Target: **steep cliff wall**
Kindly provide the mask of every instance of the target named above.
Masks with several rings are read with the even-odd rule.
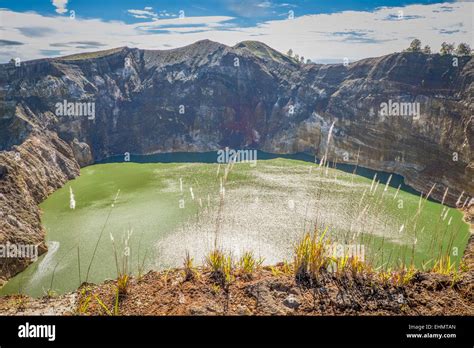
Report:
[[[47,132],[40,134],[34,132],[20,145],[15,147],[10,151],[0,151],[0,245],[6,246],[10,243],[20,248],[32,246],[38,246],[38,255],[47,251],[44,242],[44,231],[40,219],[40,211],[38,205],[50,194],[62,186],[69,180],[79,175],[79,166],[75,160],[71,148],[54,133]],[[0,265],[0,282],[16,274],[32,262],[31,253],[26,258],[2,258]]]
[[[0,237],[8,241],[23,233],[42,240],[38,211],[34,205],[78,173],[78,164],[83,166],[113,154],[213,150],[228,146],[235,148],[249,147],[276,153],[310,152],[322,157],[325,153],[328,131],[334,121],[333,138],[328,152],[329,160],[350,163],[401,174],[416,189],[426,192],[437,183],[433,196],[439,199],[449,187],[447,202],[453,205],[464,190],[463,199],[474,194],[473,127],[474,101],[474,58],[459,57],[455,65],[453,56],[428,55],[420,53],[398,53],[344,65],[301,64],[258,42],[244,42],[232,47],[209,41],[201,41],[192,45],[168,51],[154,51],[125,48],[60,58],[25,62],[19,67],[10,64],[0,65],[0,152],[7,175],[2,181],[2,193],[14,198],[18,204],[5,199],[0,200],[1,212],[23,210],[28,228],[20,229],[9,223],[0,224]],[[420,103],[419,117],[382,115],[380,105],[389,102]],[[94,108],[94,115],[58,116],[57,103],[87,103]],[[22,167],[13,162],[15,146],[32,159]],[[35,177],[21,201],[20,181]],[[36,176],[29,175],[33,167],[37,169]]]

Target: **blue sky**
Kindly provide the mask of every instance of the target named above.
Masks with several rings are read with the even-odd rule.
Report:
[[[143,9],[147,7],[153,7],[152,11],[162,18],[166,18],[166,14],[159,11],[165,11],[171,16],[177,17],[181,9],[188,16],[229,16],[236,17],[235,22],[241,25],[251,25],[261,21],[277,19],[287,14],[289,10],[293,10],[297,16],[311,14],[332,13],[350,10],[355,11],[372,11],[377,8],[384,7],[397,7],[415,4],[433,4],[447,2],[434,0],[412,1],[388,0],[360,0],[356,1],[346,0],[299,0],[295,1],[287,0],[200,0],[170,0],[151,1],[141,0],[74,0],[64,1],[60,0],[56,3],[66,3],[65,8],[76,11],[77,15],[86,18],[101,18],[105,20],[119,20],[130,24],[144,19],[135,18],[126,10],[133,9]],[[43,15],[55,15],[58,7],[53,6],[53,0],[0,0],[0,7],[7,8],[18,12],[33,11]]]
[[[201,39],[209,39],[231,45],[244,40],[260,40],[281,51],[291,48],[299,54],[317,61],[339,61],[346,57],[352,60],[389,53],[405,48],[414,37],[419,37],[423,42],[436,47],[443,41],[472,43],[472,30],[473,3],[461,1],[429,1],[361,0],[357,1],[315,0],[203,0],[160,1],[94,0],[0,0],[0,62],[6,61],[13,56],[26,60],[122,46],[156,49],[179,47]],[[70,11],[74,11],[75,17],[71,18]]]

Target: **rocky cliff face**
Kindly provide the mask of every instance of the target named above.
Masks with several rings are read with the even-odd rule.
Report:
[[[433,196],[440,199],[448,187],[447,202],[453,205],[464,190],[463,201],[474,193],[473,128],[474,100],[474,58],[428,55],[420,53],[398,53],[344,65],[300,64],[259,42],[244,42],[232,47],[209,41],[201,41],[192,45],[168,51],[154,51],[125,48],[60,58],[24,62],[19,68],[11,64],[0,65],[0,168],[8,168],[1,180],[1,191],[7,199],[0,200],[1,213],[10,215],[18,208],[25,213],[24,221],[34,223],[23,230],[9,222],[0,224],[0,240],[12,240],[21,232],[42,240],[38,211],[34,206],[56,188],[78,174],[78,167],[114,154],[217,150],[223,147],[259,149],[276,153],[310,152],[322,157],[325,153],[329,127],[334,123],[333,134],[328,153],[329,160],[350,163],[400,174],[415,188],[426,193],[436,183]],[[381,103],[412,103],[419,106],[419,116],[383,115]],[[14,160],[16,152],[24,153],[27,162],[21,168]],[[20,190],[22,184],[12,177],[31,181],[24,198]],[[72,114],[57,109],[59,104],[71,110]],[[35,169],[38,175],[32,177],[28,171]]]
[[[39,246],[37,250],[39,255],[47,251],[44,242],[44,230],[41,224],[39,205],[47,196],[62,186],[69,180],[79,175],[79,166],[74,158],[71,148],[54,133],[47,131],[40,133],[34,131],[21,145],[13,147],[12,151],[0,151],[0,245],[6,246],[10,243],[16,246],[16,250],[33,245]],[[32,260],[32,253],[25,258],[2,258],[0,265],[0,286],[2,281],[14,275],[25,268]]]

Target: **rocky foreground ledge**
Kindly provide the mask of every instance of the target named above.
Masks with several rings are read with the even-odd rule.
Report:
[[[337,275],[333,273],[321,273],[317,282],[310,285],[296,281],[293,273],[289,271],[284,263],[262,267],[250,276],[236,274],[234,280],[227,286],[223,287],[215,279],[209,270],[199,269],[193,279],[187,279],[184,269],[176,269],[159,272],[151,271],[141,278],[130,278],[125,295],[117,295],[117,281],[113,280],[98,285],[84,284],[76,291],[67,295],[45,297],[39,300],[19,295],[0,298],[0,315],[470,315],[474,315],[474,236],[471,236],[463,261],[464,269],[455,276],[435,273],[417,272],[405,284],[397,284],[381,280],[378,276],[354,275],[349,272]]]

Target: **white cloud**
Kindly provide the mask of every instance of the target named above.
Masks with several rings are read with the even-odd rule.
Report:
[[[56,7],[56,10],[55,11],[60,14],[67,12],[67,8],[68,0],[52,0],[52,5]]]
[[[202,39],[208,39],[231,45],[246,40],[256,40],[261,41],[282,52],[292,48],[294,52],[316,61],[332,60],[339,61],[346,57],[352,60],[373,56],[378,56],[402,50],[407,47],[412,39],[416,37],[437,51],[443,41],[454,42],[466,42],[474,46],[472,34],[473,30],[472,17],[473,3],[465,2],[429,5],[414,5],[398,8],[380,8],[373,12],[355,11],[346,11],[341,13],[309,15],[289,19],[269,21],[253,27],[238,28],[227,22],[234,18],[222,16],[150,19],[152,10],[130,10],[132,15],[148,17],[149,21],[131,24],[115,21],[106,22],[99,19],[70,19],[66,17],[47,17],[33,12],[21,13],[4,9],[0,11],[2,27],[0,31],[1,39],[22,42],[24,45],[4,46],[0,52],[0,61],[6,62],[13,56],[26,60],[44,57],[44,53],[58,52],[62,55],[83,52],[86,46],[88,51],[124,46],[135,47],[146,49],[165,49],[183,46]],[[403,10],[404,20],[398,20],[398,10]],[[76,44],[91,41],[98,43],[95,49],[93,44]],[[39,28],[43,28],[42,35],[33,35]],[[48,31],[45,40],[45,27]]]
[[[127,10],[127,12],[131,14],[133,17],[138,18],[158,18],[158,15],[154,12],[153,12],[151,7],[145,7],[144,10],[132,9]]]
[[[272,3],[269,1],[264,1],[260,3],[256,6],[264,8],[268,8],[272,7]]]

